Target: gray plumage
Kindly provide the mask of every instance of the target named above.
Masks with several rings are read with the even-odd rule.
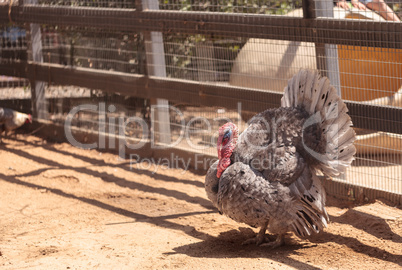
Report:
[[[231,162],[219,179],[216,175],[218,162],[212,165],[206,175],[205,186],[208,197],[219,211],[236,221],[255,227],[262,227],[256,238],[246,242],[261,244],[266,242],[265,233],[266,229],[279,236],[276,241],[267,245],[274,247],[283,244],[283,234],[292,230],[298,237],[305,237],[318,232],[327,227],[328,217],[325,207],[325,192],[317,175],[320,170],[325,176],[334,176],[344,172],[353,160],[355,133],[351,127],[352,123],[344,103],[337,95],[335,88],[331,86],[328,79],[324,77],[320,78],[316,71],[302,70],[289,81],[282,99],[282,107],[264,111],[251,119],[247,128],[238,138],[237,143],[230,157]]]
[[[18,128],[24,124],[26,122],[32,122],[32,118],[30,114],[25,114],[8,108],[4,108],[0,107],[0,134],[4,131],[7,135],[7,132],[14,130]]]

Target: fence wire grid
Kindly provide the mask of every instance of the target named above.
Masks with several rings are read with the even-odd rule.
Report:
[[[361,40],[362,46],[347,45],[335,42],[337,38],[328,34],[326,44],[305,41],[307,32],[296,33],[301,41],[276,38],[272,39],[254,37],[250,38],[242,34],[209,34],[181,32],[183,24],[174,29],[158,32],[127,31],[106,29],[99,25],[77,26],[59,25],[57,20],[54,24],[45,23],[40,25],[40,43],[33,37],[29,23],[3,24],[0,30],[1,42],[0,52],[2,65],[33,61],[35,52],[33,43],[40,44],[42,60],[36,63],[93,71],[102,74],[125,74],[146,76],[150,75],[168,79],[178,79],[177,90],[182,88],[180,81],[195,82],[200,86],[233,87],[244,93],[257,103],[265,102],[267,108],[280,106],[277,101],[261,99],[261,91],[280,95],[289,78],[302,68],[319,69],[338,88],[343,99],[376,107],[389,107],[398,113],[402,104],[402,53],[401,44],[387,48],[377,46],[370,38],[371,33],[367,33],[368,41]],[[150,98],[121,96],[102,92],[102,87],[88,87],[80,84],[77,76],[78,83],[62,84],[50,80],[45,82],[46,99],[40,106],[53,123],[62,125],[72,107],[85,103],[113,105],[116,110],[106,112],[106,122],[111,124],[106,131],[112,136],[119,136],[119,123],[112,119],[136,117],[147,120],[151,132],[145,132],[141,126],[134,124],[125,126],[124,135],[133,139],[143,139],[145,133],[149,142],[152,138],[157,142],[168,133],[170,142],[175,142],[174,147],[185,151],[201,153],[207,156],[216,157],[217,129],[227,118],[245,128],[249,119],[257,111],[242,109],[242,100],[237,98],[239,106],[237,111],[232,104],[235,97],[220,98],[219,106],[199,106],[194,98],[194,104],[178,95],[167,103],[172,106],[166,118],[160,119],[152,117],[151,104],[157,104],[158,95]],[[402,195],[402,134],[378,130],[378,122],[388,119],[381,118],[367,118],[370,123],[363,128],[357,125],[356,130],[358,137],[356,144],[358,150],[355,161],[347,173],[336,181],[390,193]],[[215,12],[217,16],[225,16],[225,13],[242,14],[278,15],[277,19],[285,17],[304,18],[302,1],[168,1],[144,2],[144,6],[153,6],[162,11],[198,12]],[[362,24],[375,21],[382,25],[382,32],[395,31],[395,22],[388,22],[383,14],[369,9],[359,10],[350,5],[348,10],[337,6],[331,1],[315,1],[314,17],[327,17],[349,22],[351,33],[357,19]],[[31,99],[28,78],[14,78],[9,73],[1,77],[1,103],[19,99],[19,109],[31,111],[30,104],[24,101]],[[134,10],[139,3],[132,1],[62,1],[38,1],[38,5],[54,7],[84,7]],[[80,112],[71,123],[78,129],[95,132],[99,131],[99,114],[92,112]],[[398,1],[386,1],[395,16],[399,16],[401,7]],[[397,126],[402,124],[402,119],[397,117],[386,125]],[[189,133],[188,139],[180,139],[185,131]],[[361,110],[358,117],[365,118],[366,112]],[[126,84],[124,92],[129,92],[132,87]],[[394,40],[382,42],[400,42]]]

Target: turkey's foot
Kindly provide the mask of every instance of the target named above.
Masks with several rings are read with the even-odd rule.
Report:
[[[268,221],[264,223],[257,235],[253,238],[247,240],[242,243],[242,245],[257,244],[255,245],[259,246],[265,243],[269,243],[270,241],[270,240],[265,234],[268,225]]]
[[[281,235],[278,235],[275,241],[271,242],[262,243],[260,246],[268,247],[272,249],[279,247],[285,244],[284,239],[284,235],[280,234]]]
[[[254,245],[260,246],[271,243],[270,242],[270,238],[269,240],[268,236],[264,235],[257,234],[257,236],[246,240],[241,244],[243,245],[256,244]]]

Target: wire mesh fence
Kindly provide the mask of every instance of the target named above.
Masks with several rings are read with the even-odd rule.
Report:
[[[242,1],[232,0],[226,1],[220,0],[208,1],[204,0],[192,1],[165,1],[159,0],[159,8],[162,10],[175,10],[201,12],[214,12],[237,13],[266,14],[273,14],[284,15],[293,10],[301,7],[302,3],[300,0],[272,1],[273,0],[267,1],[256,0],[250,1]]]
[[[348,10],[325,1],[315,1],[314,17],[333,17],[336,23],[332,21],[319,31],[328,32],[319,39],[304,31],[294,33],[294,41],[287,36],[295,29],[289,26],[290,21],[281,21],[283,17],[304,18],[302,1],[159,1],[159,9],[168,12],[214,13],[213,18],[226,18],[225,14],[239,14],[277,15],[273,19],[284,24],[272,34],[264,31],[249,38],[245,31],[235,33],[236,24],[217,32],[200,32],[195,28],[191,33],[185,20],[172,24],[175,28],[161,27],[161,39],[151,39],[148,31],[124,29],[124,25],[115,28],[100,24],[86,26],[59,24],[60,20],[42,24],[40,40],[43,63],[50,64],[49,69],[59,66],[84,71],[89,70],[99,74],[116,74],[116,79],[120,80],[125,93],[133,92],[132,97],[107,94],[97,89],[110,91],[109,83],[81,85],[82,80],[78,72],[71,83],[59,83],[51,75],[40,78],[46,82],[47,98],[42,105],[50,121],[63,125],[72,109],[83,104],[96,105],[73,115],[71,122],[73,126],[84,131],[105,132],[111,136],[129,138],[133,145],[144,139],[155,146],[167,144],[160,139],[169,133],[169,147],[216,158],[216,139],[219,126],[230,119],[244,129],[249,119],[263,106],[270,108],[279,106],[278,99],[266,100],[264,92],[279,98],[289,78],[302,68],[318,69],[329,77],[344,99],[352,103],[368,105],[352,112],[352,119],[356,119],[358,139],[356,145],[358,150],[356,160],[346,174],[336,181],[402,195],[402,138],[400,133],[390,131],[401,125],[400,110],[402,106],[402,45],[400,40],[383,38],[377,40],[374,35],[397,32],[399,28],[393,23],[385,23],[384,16],[369,9],[359,10],[350,6]],[[1,64],[24,61],[33,58],[32,39],[28,23],[11,27],[4,24],[1,32]],[[135,10],[135,1],[38,1],[41,6],[86,7]],[[165,77],[172,80],[175,89],[166,89],[156,83],[152,86],[145,84],[141,91],[120,79],[119,75]],[[153,93],[172,92],[168,110],[168,117],[163,119],[156,117],[158,108],[155,94],[146,97],[140,92],[149,89]],[[364,33],[368,39],[359,38],[358,45],[351,45],[355,28],[362,29],[373,21],[379,22],[381,30]],[[21,85],[9,85],[3,76],[1,94],[2,99],[11,99],[9,87],[20,86],[24,98],[30,97],[26,92],[27,80]],[[186,96],[189,82],[202,89],[203,84],[217,93],[198,91],[196,96]],[[348,28],[343,35],[334,36],[331,31],[336,31],[337,22],[342,22]],[[389,107],[393,115],[374,115],[378,107]],[[400,3],[387,2],[397,16],[400,11]],[[207,98],[214,101],[213,106],[200,106],[199,101]],[[240,97],[246,97],[255,103],[255,108]],[[146,126],[139,124],[138,119],[143,119]],[[236,90],[225,94],[228,87]],[[153,21],[155,25],[170,23]],[[135,81],[141,77],[128,77]],[[385,125],[385,130],[380,128],[380,124]],[[104,114],[98,112],[103,108]]]
[[[27,56],[26,52],[27,50],[26,33],[26,29],[16,26],[4,26],[0,28],[1,46],[1,60],[26,60]]]
[[[130,33],[105,31],[101,31],[91,28],[62,28],[55,26],[43,25],[41,36],[42,46],[43,62],[61,65],[96,69],[130,73],[139,73],[140,63],[143,52],[141,37],[140,33]],[[28,56],[32,55],[32,50],[28,49]],[[30,44],[30,39],[27,44]]]
[[[56,1],[52,0],[39,0],[37,4],[44,5],[56,6],[81,7],[94,7],[115,8],[127,8],[134,9],[135,7],[135,1],[121,0],[82,0],[74,1],[76,0],[60,0]]]

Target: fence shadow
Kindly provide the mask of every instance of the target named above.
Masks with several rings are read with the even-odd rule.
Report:
[[[182,231],[188,235],[202,241],[195,243],[176,247],[173,252],[166,255],[179,253],[194,257],[219,258],[269,258],[298,269],[320,269],[316,267],[293,258],[289,255],[297,254],[298,250],[312,248],[320,244],[331,242],[346,246],[355,251],[384,261],[395,263],[402,266],[402,255],[396,255],[380,248],[367,245],[354,238],[337,235],[326,232],[320,234],[312,238],[309,243],[291,243],[274,251],[269,250],[263,247],[257,247],[252,245],[246,246],[240,245],[243,241],[253,236],[254,232],[250,229],[233,230],[222,232],[219,236],[215,237],[190,225],[183,225],[167,220],[182,215],[198,215],[216,212],[208,210],[165,216],[153,217],[133,212],[123,208],[110,205],[98,200],[68,193],[62,190],[19,180],[17,178],[38,175],[46,169],[39,169],[27,173],[10,176],[0,173],[1,180],[35,189],[46,189],[50,192],[63,197],[70,198],[98,207],[104,210],[111,211],[136,220],[133,222],[144,222],[165,228]],[[120,186],[150,192],[161,194],[185,201],[198,204],[207,208],[212,208],[210,202],[203,198],[190,196],[178,191],[161,188],[157,188],[134,182],[112,175],[92,170],[84,166],[80,167],[67,166],[54,160],[47,158],[36,156],[19,149],[15,149],[5,146],[4,150],[39,163],[43,163],[53,167],[47,169],[68,169],[94,176],[99,177],[105,181],[113,182]],[[373,216],[351,209],[344,216],[330,218],[337,223],[347,223],[378,238],[383,238],[384,229],[394,242],[401,243],[401,237],[393,232],[385,221]],[[383,227],[382,232],[378,231],[374,228],[365,228],[362,218],[377,221],[377,227]],[[49,150],[59,151],[50,145],[45,145]],[[105,163],[98,160],[98,166]],[[70,154],[64,150],[65,155]],[[87,161],[92,160],[90,157]]]
[[[41,157],[33,155],[24,151],[18,149],[14,149],[6,146],[4,150],[8,151],[14,154],[34,161],[39,163],[46,164],[49,166],[60,169],[67,169],[76,171],[76,172],[98,177],[106,182],[112,182],[121,187],[129,188],[135,190],[139,190],[145,192],[160,194],[180,200],[193,203],[198,204],[208,209],[213,209],[212,205],[209,200],[201,197],[195,196],[191,196],[186,193],[179,191],[171,189],[160,187],[154,187],[137,182],[132,181],[104,172],[100,172],[89,168],[85,166],[76,167],[63,165],[63,164],[49,158]],[[18,177],[27,176],[24,174],[22,174]],[[31,172],[27,173],[28,177]]]
[[[402,243],[402,237],[394,232],[392,230],[387,222],[383,219],[379,217],[370,214],[364,213],[354,209],[350,209],[345,213],[339,217],[331,216],[329,217],[332,222],[351,225],[356,228],[374,236],[379,239],[385,239],[390,240],[397,243]]]
[[[252,245],[242,246],[241,243],[245,240],[254,236],[254,232],[250,229],[246,228],[241,228],[238,230],[233,230],[222,232],[218,237],[209,236],[204,241],[192,244],[176,247],[172,253],[166,253],[166,255],[183,254],[193,257],[218,258],[269,258],[284,263],[297,269],[321,269],[294,259],[288,255],[298,254],[298,251],[311,248],[315,248],[320,244],[331,242],[346,246],[359,253],[385,261],[397,264],[402,266],[402,255],[393,254],[383,249],[367,245],[354,238],[341,236],[326,232],[323,232],[309,239],[309,242],[302,242],[298,239],[286,239],[286,245],[273,250],[265,247],[259,247]]]
[[[226,259],[237,258],[264,258],[276,261],[298,269],[316,270],[321,269],[293,258],[290,255],[298,254],[298,250],[311,248],[317,245],[314,244],[292,243],[275,249],[271,249],[266,247],[259,247],[255,245],[244,245],[240,244],[245,240],[255,236],[254,232],[249,228],[240,227],[239,230],[231,230],[220,233],[218,237],[208,236],[204,241],[174,248],[174,252],[166,253],[164,254],[167,255],[184,254],[191,257]]]
[[[70,156],[92,164],[95,165],[105,165],[122,169],[129,172],[143,175],[154,178],[156,180],[174,183],[180,183],[192,185],[203,188],[204,186],[203,182],[193,180],[185,179],[180,179],[155,172],[143,169],[137,168],[133,162],[133,164],[129,161],[117,164],[108,164],[102,159],[98,159],[89,157],[75,153],[68,152],[62,149],[56,149],[52,143],[44,144],[39,145],[33,142],[30,142],[16,138],[13,138],[14,141],[24,143],[32,147],[36,146],[40,146],[45,149],[51,151]],[[196,171],[190,171],[194,173]]]
[[[209,210],[205,211],[201,211],[193,212],[182,214],[175,214],[167,216],[154,217],[141,214],[137,213],[115,206],[111,205],[95,199],[75,195],[64,191],[60,189],[52,188],[24,181],[18,179],[14,176],[10,176],[0,173],[0,181],[5,181],[9,183],[15,184],[38,190],[42,190],[45,189],[49,192],[60,196],[65,198],[74,199],[93,206],[128,217],[129,218],[135,219],[135,222],[144,222],[152,224],[160,227],[183,231],[184,232],[192,237],[203,239],[207,238],[209,235],[202,232],[197,231],[193,226],[188,226],[175,223],[167,220],[168,219],[173,219],[180,216],[198,215],[211,213],[215,212]]]

